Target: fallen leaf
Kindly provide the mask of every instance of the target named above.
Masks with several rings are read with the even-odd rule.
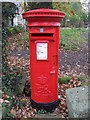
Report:
[[[5,101],[3,99],[0,99],[0,104],[1,104]]]
[[[10,113],[14,115],[16,115],[16,111],[12,108]]]

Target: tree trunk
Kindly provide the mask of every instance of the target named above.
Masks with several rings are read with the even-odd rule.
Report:
[[[11,18],[11,24],[13,27],[13,18]]]
[[[63,18],[63,27],[65,27],[65,18]]]

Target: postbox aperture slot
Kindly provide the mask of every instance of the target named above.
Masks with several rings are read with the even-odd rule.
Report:
[[[31,37],[53,37],[53,33],[31,33]]]

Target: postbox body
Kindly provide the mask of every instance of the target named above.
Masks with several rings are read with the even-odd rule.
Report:
[[[54,101],[58,99],[57,92],[58,94],[58,58],[59,38],[57,34],[58,32],[59,34],[59,27],[30,27],[29,33],[30,37],[30,43],[29,41],[30,51],[30,59],[31,77],[31,98],[37,102],[44,103],[46,103]],[[40,28],[43,31],[42,33],[40,30]]]
[[[59,32],[60,22],[64,16],[65,14],[62,12],[56,10],[46,9],[36,9],[38,10],[34,10],[24,13],[23,14],[23,18],[24,18],[28,21],[29,33],[29,38],[30,56],[30,66],[31,84],[31,98],[34,108],[36,103],[36,106],[44,106],[48,106],[48,107],[52,105],[53,106],[58,104],[58,67],[59,49]]]

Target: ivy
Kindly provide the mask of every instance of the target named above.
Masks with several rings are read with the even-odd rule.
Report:
[[[9,92],[13,93],[15,90],[17,93],[18,88],[14,86],[17,85],[15,84],[23,78],[23,69],[19,68],[15,66],[13,66],[12,70],[8,64],[8,59],[7,61],[8,54],[7,47],[9,46],[9,42],[8,42],[7,38],[10,32],[9,31],[6,19],[3,19],[7,17],[8,18],[12,16],[13,18],[16,13],[15,10],[16,12],[16,6],[12,3],[7,3],[9,2],[5,3],[6,2],[2,3],[2,20],[3,18],[2,25],[2,29],[3,27],[2,32],[2,89],[4,92],[8,92],[9,94]]]

